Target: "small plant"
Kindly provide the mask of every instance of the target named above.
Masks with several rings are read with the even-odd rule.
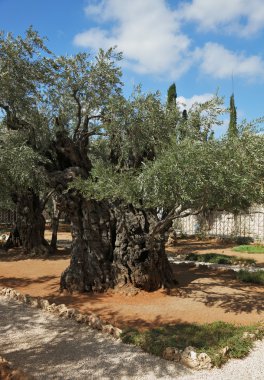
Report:
[[[236,247],[235,248],[234,246],[233,251],[238,252],[254,253],[264,253],[264,245],[241,245]]]
[[[244,236],[240,236],[235,238],[235,243],[241,245],[249,244],[254,242],[254,239],[251,237]]]
[[[189,324],[185,323],[176,325],[169,325],[141,332],[135,329],[128,329],[123,332],[121,338],[124,343],[134,344],[141,347],[142,349],[155,355],[161,356],[166,347],[174,347],[183,350],[188,346],[193,346],[197,352],[205,352],[211,357],[213,365],[220,366],[230,358],[240,358],[246,356],[254,344],[252,338],[246,338],[242,335],[246,332],[254,334],[256,340],[264,337],[264,329],[259,326],[238,326],[223,322],[214,322],[214,323],[198,325],[199,324]],[[222,354],[221,350],[228,345],[229,349],[227,355]]]
[[[244,282],[257,284],[264,285],[264,270],[259,270],[255,272],[250,272],[246,270],[240,270],[237,274],[237,278],[242,281]]]

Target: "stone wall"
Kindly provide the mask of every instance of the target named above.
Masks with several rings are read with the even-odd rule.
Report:
[[[236,215],[225,212],[214,212],[206,215],[190,216],[177,221],[174,226],[174,227],[178,233],[182,233],[188,235],[195,235],[202,232],[208,236],[229,237],[247,237],[251,238],[256,242],[264,242],[264,206],[255,206],[250,209],[248,213],[240,213]]]

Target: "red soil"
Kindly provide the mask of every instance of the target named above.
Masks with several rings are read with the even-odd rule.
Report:
[[[169,292],[164,290],[148,293],[142,291],[134,295],[128,295],[121,292],[110,292],[102,294],[59,294],[59,286],[60,274],[69,265],[69,257],[62,252],[50,259],[27,259],[12,251],[7,253],[1,252],[0,257],[0,287],[13,287],[20,291],[31,295],[44,297],[55,303],[64,303],[82,311],[93,311],[104,319],[118,326],[131,326],[144,327],[155,326],[170,323],[192,322],[203,323],[221,320],[238,324],[252,324],[264,319],[264,287],[244,284],[236,280],[233,272],[210,270],[212,269],[190,267],[185,265],[173,265],[175,277],[180,284]],[[230,249],[223,246],[218,246],[214,241],[204,242],[187,241],[179,243],[177,247],[169,250],[175,252],[219,252],[227,254],[234,254]],[[258,259],[259,263],[264,263],[264,254],[246,256]],[[59,239],[65,239],[66,233]]]

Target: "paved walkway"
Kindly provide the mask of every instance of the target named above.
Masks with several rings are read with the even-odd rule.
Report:
[[[70,320],[63,320],[37,309],[33,309],[15,302],[7,300],[0,296],[0,354],[10,361],[14,366],[19,367],[28,373],[41,380],[57,379],[70,380],[80,379],[97,380],[125,380],[129,379],[148,380],[160,379],[165,380],[179,379],[184,380],[221,379],[232,380],[264,380],[264,342],[259,342],[249,357],[243,360],[233,360],[221,369],[209,371],[194,372],[180,365],[169,362],[145,353],[136,347],[123,344],[113,339]]]

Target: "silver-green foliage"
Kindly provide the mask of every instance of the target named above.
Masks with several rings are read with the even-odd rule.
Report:
[[[253,203],[262,203],[264,199],[263,181],[264,177],[264,136],[256,134],[251,124],[245,124],[240,127],[240,139],[230,139],[226,137],[216,140],[200,140],[191,134],[182,140],[177,140],[177,122],[174,129],[167,123],[166,114],[161,112],[156,119],[151,111],[149,116],[145,113],[143,118],[139,120],[131,118],[126,127],[118,129],[122,122],[116,128],[116,135],[124,139],[123,147],[119,141],[119,148],[123,154],[128,151],[127,146],[135,152],[147,148],[150,141],[154,137],[155,155],[150,161],[142,156],[141,164],[135,168],[128,165],[114,165],[104,160],[96,161],[90,178],[87,182],[77,181],[75,185],[88,197],[100,199],[122,200],[140,206],[151,208],[155,207],[168,210],[177,209],[182,211],[189,209],[195,210],[208,209],[228,210],[232,211],[246,209]],[[219,99],[200,106],[203,124],[206,130],[219,122],[216,117],[221,113]],[[192,116],[188,121],[190,131],[192,126]],[[144,105],[145,99],[141,99],[140,108]],[[162,128],[166,131],[164,140]],[[138,148],[133,146],[135,141]],[[141,136],[138,141],[137,136]]]

